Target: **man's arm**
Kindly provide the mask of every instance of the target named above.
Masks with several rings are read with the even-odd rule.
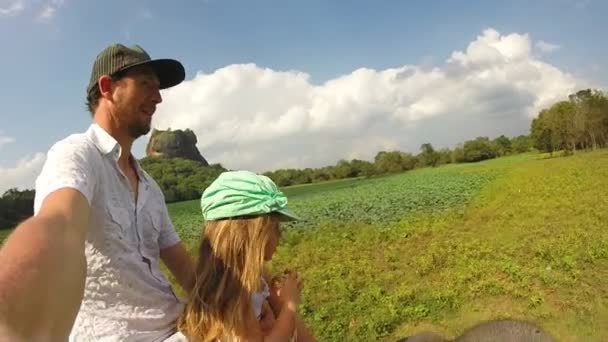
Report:
[[[77,189],[63,188],[48,195],[41,207],[39,213],[20,224],[9,237],[0,251],[0,336],[4,339],[12,341],[58,341],[67,339],[80,306],[83,294],[86,271],[86,260],[84,252],[84,243],[86,236],[90,211],[87,199]]]
[[[194,287],[195,281],[195,266],[193,260],[187,251],[184,244],[180,239],[169,215],[167,207],[164,203],[164,198],[159,188],[159,193],[163,200],[163,204],[160,209],[161,221],[160,233],[158,242],[159,246],[161,259],[186,293],[190,293]]]
[[[183,242],[180,242],[170,247],[161,250],[160,255],[162,260],[177,280],[182,288],[188,293],[193,289],[195,281],[195,267],[192,259],[184,246]]]

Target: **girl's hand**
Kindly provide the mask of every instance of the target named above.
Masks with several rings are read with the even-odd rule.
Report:
[[[292,271],[296,278],[298,286],[299,291],[301,292],[303,288],[303,280],[301,276],[296,271]]]
[[[284,276],[284,280],[281,286],[278,290],[278,294],[283,304],[288,306],[295,310],[300,302],[300,287],[299,289],[300,282],[298,281],[297,274],[291,273]]]
[[[274,288],[278,289],[283,286],[282,285],[284,282],[287,275],[293,275],[296,279],[298,284],[298,288],[301,292],[303,288],[303,280],[301,276],[294,270],[285,270],[280,276],[276,276],[272,278],[271,284]]]

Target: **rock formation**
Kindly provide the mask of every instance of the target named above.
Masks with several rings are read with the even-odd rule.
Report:
[[[206,160],[201,154],[196,146],[197,138],[193,131],[189,129],[183,130],[161,130],[153,129],[151,136],[146,148],[146,156],[160,156],[170,158],[182,158],[200,162],[206,166],[208,166],[208,162]]]

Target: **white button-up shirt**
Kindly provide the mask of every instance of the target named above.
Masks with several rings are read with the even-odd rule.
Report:
[[[92,124],[85,133],[71,135],[57,143],[49,150],[45,164],[36,182],[36,192],[34,214],[37,214],[45,197],[52,192],[61,188],[69,187],[80,191],[87,199],[91,209],[85,249],[87,261],[87,273],[84,297],[70,337],[70,341],[162,341],[175,331],[176,320],[183,309],[183,303],[174,293],[170,284],[160,269],[160,250],[174,245],[180,241],[170,220],[161,190],[154,180],[135,162],[139,178],[137,204],[128,180],[117,165],[121,150],[117,141],[98,125]]]

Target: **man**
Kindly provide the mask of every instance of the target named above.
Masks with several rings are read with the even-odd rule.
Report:
[[[35,215],[17,227],[0,252],[0,341],[64,341],[69,336],[71,341],[163,341],[175,333],[175,322],[183,307],[160,268],[161,259],[186,291],[190,290],[194,280],[194,267],[169,218],[161,190],[155,182],[138,164],[131,152],[133,141],[149,132],[156,107],[162,100],[159,90],[177,85],[185,79],[184,67],[177,61],[168,59],[154,60],[139,46],[130,47],[114,44],[101,51],[94,63],[90,83],[87,89],[87,104],[93,116],[93,122],[86,132],[72,135],[56,143],[50,150],[36,184]]]

